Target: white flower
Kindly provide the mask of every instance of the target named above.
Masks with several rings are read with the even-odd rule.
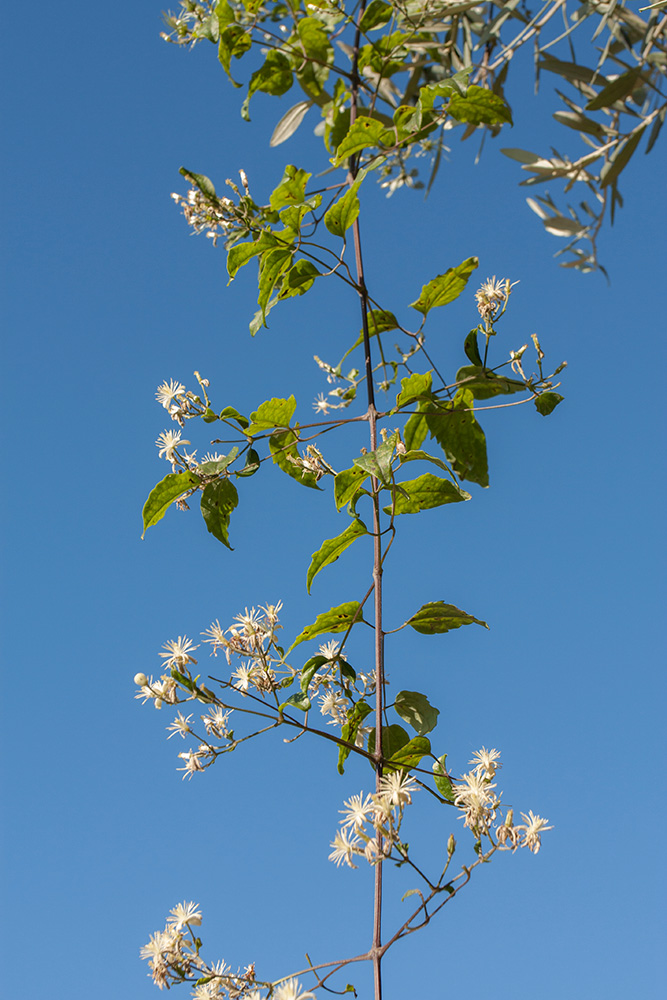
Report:
[[[292,978],[278,986],[274,991],[273,996],[274,1000],[315,1000],[313,992],[302,992],[302,988],[297,979]]]
[[[526,826],[519,826],[516,828],[523,833],[523,840],[521,846],[527,846],[534,854],[538,853],[541,845],[541,840],[540,836],[541,832],[548,830],[553,829],[553,826],[547,826],[548,820],[535,815],[530,810],[528,816],[523,813],[521,815],[526,822]]]
[[[366,795],[365,799],[362,799],[362,793],[352,796],[352,797],[344,802],[344,809],[338,811],[343,814],[344,818],[340,823],[343,828],[349,827],[359,832],[369,817],[373,810],[373,801],[370,795]]]
[[[185,761],[185,766],[177,769],[177,770],[186,772],[183,775],[183,781],[186,777],[191,778],[195,772],[205,770],[199,758],[200,756],[199,751],[195,752],[189,751],[188,752],[180,753],[178,756]]]
[[[475,294],[478,310],[482,319],[494,318],[498,310],[505,307],[512,288],[517,282],[511,282],[507,279],[496,280],[495,274],[492,278],[486,280]]]
[[[320,654],[328,660],[332,660],[337,656],[340,646],[339,642],[331,641],[329,643],[321,645],[319,649]]]
[[[228,729],[227,725],[231,711],[224,711],[219,705],[214,708],[211,708],[208,715],[202,715],[201,718],[208,733],[223,737],[228,737]]]
[[[163,457],[168,461],[172,463],[172,466],[175,470],[176,464],[175,452],[179,445],[184,444],[190,444],[191,442],[187,440],[181,440],[181,431],[176,431],[166,430],[159,435],[156,444],[159,449],[159,458]]]
[[[325,414],[326,415],[332,405],[330,402],[328,402],[323,393],[319,393],[313,405],[313,408],[316,412]]]
[[[167,920],[167,925],[177,931],[181,931],[183,927],[189,924],[196,926],[201,925],[202,919],[202,915],[197,903],[192,902],[186,903],[185,901],[181,904],[179,904],[170,911],[170,915]]]
[[[191,642],[186,636],[179,636],[177,640],[170,640],[162,645],[167,652],[158,654],[165,659],[164,669],[169,669],[173,667],[181,668],[186,666],[189,662],[197,664],[197,661],[189,654],[198,647]]]
[[[322,715],[330,715],[333,717],[327,724],[334,725],[343,725],[347,719],[347,702],[338,692],[328,691],[320,697],[320,710]]]
[[[173,735],[180,734],[182,738],[185,738],[188,733],[191,732],[190,723],[193,715],[189,715],[186,719],[182,714],[180,710],[173,722],[167,727],[167,731],[172,730],[168,739],[170,739]]]
[[[355,835],[350,836],[349,832],[345,828],[336,832],[334,840],[330,845],[333,849],[328,859],[336,863],[337,868],[343,861],[351,868],[358,867],[351,861],[353,854],[361,852],[362,841]]]
[[[183,396],[186,391],[185,386],[180,383],[170,380],[169,384],[166,381],[158,387],[156,394],[156,399],[165,409],[170,410],[174,402],[179,396]]]
[[[383,776],[380,782],[380,787],[379,796],[395,807],[401,807],[406,804],[410,804],[412,800],[411,793],[417,790],[416,780],[404,772],[400,771],[395,771]]]
[[[500,752],[495,749],[488,751],[483,747],[478,751],[476,751],[469,763],[474,766],[475,770],[479,772],[485,772],[486,777],[490,779],[495,775],[496,770],[503,766],[498,762],[500,757]]]
[[[462,776],[461,782],[453,785],[455,805],[462,809],[465,815],[464,825],[476,833],[483,832],[494,818],[497,804],[497,800],[491,793],[495,786],[476,770]]]
[[[228,643],[224,636],[224,631],[217,619],[212,623],[210,627],[201,633],[204,637],[204,641],[213,645],[212,655],[217,655],[218,649],[227,647]]]
[[[236,677],[236,681],[233,685],[236,689],[243,692],[247,692],[251,683],[253,682],[256,671],[255,666],[251,664],[249,665],[241,665],[236,671],[232,673],[232,677]]]

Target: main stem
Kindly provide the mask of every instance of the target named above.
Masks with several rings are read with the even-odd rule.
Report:
[[[375,672],[376,680],[375,729],[376,792],[379,792],[382,775],[382,742],[384,687],[384,635],[382,621],[382,554],[379,491],[377,479],[372,477],[374,554],[373,567],[374,601]],[[359,222],[357,218],[353,225],[353,237],[357,284],[362,322],[368,407],[367,414],[370,436],[370,450],[375,451],[377,447],[377,412],[375,404],[369,328],[368,323],[368,295],[365,282]],[[373,930],[371,954],[374,973],[374,1000],[382,1000],[381,964],[382,960],[382,840],[378,834],[378,859],[375,864]],[[356,120],[359,88],[358,58],[361,34],[357,26],[354,43],[351,82],[351,98],[350,125]],[[353,184],[358,170],[357,157],[352,157],[349,164],[348,183]],[[357,25],[361,22],[366,6],[366,0],[360,0]]]

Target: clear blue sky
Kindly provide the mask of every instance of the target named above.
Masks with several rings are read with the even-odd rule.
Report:
[[[304,576],[311,552],[344,526],[329,494],[311,495],[276,470],[246,482],[232,525],[233,554],[208,535],[196,513],[170,515],[141,542],[140,512],[149,489],[166,472],[153,441],[166,426],[153,392],[165,377],[191,383],[194,368],[210,378],[215,401],[247,411],[269,396],[297,394],[305,416],[323,383],[311,355],[337,360],[359,328],[355,302],[329,289],[274,310],[269,329],[251,341],[246,325],[255,308],[251,274],[227,288],[223,252],[189,234],[168,193],[186,188],[177,172],[181,163],[220,182],[244,166],[260,200],[267,197],[287,161],[306,166],[320,153],[307,124],[290,144],[271,150],[267,139],[284,106],[258,94],[249,127],[210,47],[182,53],[159,41],[159,5],[71,5],[58,10],[40,1],[4,32],[4,225],[5,435],[3,652],[4,972],[5,995],[26,1000],[110,1000],[158,996],[137,953],[178,901],[194,899],[203,905],[207,955],[278,977],[301,964],[364,950],[370,939],[369,872],[337,869],[326,860],[342,801],[370,777],[359,764],[340,779],[328,747],[283,746],[280,736],[242,749],[188,783],[176,771],[178,749],[163,730],[171,718],[133,700],[135,672],[155,672],[162,642],[230,618],[247,605],[284,600],[286,634],[300,630],[319,611],[364,593],[367,574],[362,549],[320,574],[308,598]],[[403,312],[427,279],[475,253],[480,274],[521,279],[502,327],[508,350],[537,332],[552,361],[568,359],[564,403],[546,420],[527,407],[486,415],[492,486],[468,503],[408,521],[387,573],[387,608],[396,618],[430,600],[449,600],[492,625],[433,638],[401,635],[389,649],[389,673],[399,687],[426,691],[441,711],[440,739],[457,769],[483,744],[503,751],[505,799],[554,823],[539,856],[501,856],[430,928],[387,956],[387,999],[474,993],[485,1000],[656,997],[664,980],[663,766],[664,748],[663,508],[665,147],[632,163],[622,184],[627,204],[601,245],[612,282],[559,269],[550,256],[560,246],[525,206],[517,165],[498,154],[500,144],[540,150],[558,142],[547,95],[514,102],[516,127],[473,165],[475,146],[455,141],[431,198],[401,191],[389,202],[369,186],[362,215],[369,283],[388,308]],[[455,364],[474,315],[472,289],[431,324],[444,363]],[[454,820],[412,838],[444,844]],[[414,825],[442,820],[416,805]],[[368,997],[368,978],[361,972],[351,978]],[[388,926],[404,911],[392,901]],[[369,654],[360,642],[356,664]]]

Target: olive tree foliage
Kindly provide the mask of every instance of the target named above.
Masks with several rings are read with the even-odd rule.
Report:
[[[189,741],[179,756],[185,777],[198,779],[224,755],[276,729],[292,737],[326,740],[341,775],[355,758],[364,762],[373,784],[345,802],[329,854],[333,863],[374,868],[373,923],[362,951],[341,961],[325,956],[299,970],[238,969],[206,957],[198,930],[203,917],[196,903],[179,903],[142,951],[159,988],[188,983],[195,999],[303,1000],[321,989],[355,993],[348,966],[368,961],[373,967],[375,1000],[382,998],[382,960],[388,949],[429,923],[499,851],[538,851],[548,820],[504,806],[497,787],[500,753],[482,746],[465,768],[446,763],[457,754],[437,732],[439,710],[398,671],[388,692],[384,640],[405,628],[433,637],[487,622],[457,605],[455,594],[439,594],[419,608],[407,602],[400,621],[385,621],[382,586],[394,540],[410,515],[472,500],[471,490],[490,485],[483,411],[524,404],[546,417],[562,402],[558,379],[566,364],[548,365],[538,338],[509,352],[497,348],[496,332],[510,303],[513,285],[508,279],[476,281],[476,313],[462,339],[460,368],[449,373],[428,338],[429,320],[466,290],[479,264],[475,256],[426,275],[411,304],[380,301],[365,278],[360,220],[364,187],[376,179],[391,194],[399,187],[433,186],[451,130],[465,137],[498,135],[513,119],[504,91],[514,55],[526,43],[534,51],[536,79],[555,74],[564,109],[554,114],[569,142],[580,139],[584,153],[504,150],[526,173],[523,185],[562,181],[565,193],[583,185],[587,200],[560,210],[548,193],[527,200],[549,231],[567,239],[564,264],[587,272],[598,267],[596,241],[601,226],[622,202],[618,178],[642,142],[651,150],[664,120],[665,21],[660,4],[642,14],[616,2],[601,4],[548,0],[534,12],[524,3],[445,3],[434,0],[289,3],[181,1],[180,12],[166,15],[166,39],[181,45],[212,44],[232,86],[248,81],[240,113],[249,120],[256,92],[280,97],[297,87],[299,100],[281,111],[270,141],[279,146],[311,119],[323,141],[323,158],[314,164],[288,164],[266,203],[255,196],[243,171],[219,193],[209,176],[181,167],[190,190],[172,196],[193,228],[224,248],[230,281],[244,268],[257,268],[258,309],[249,326],[254,335],[265,327],[271,310],[329,279],[359,303],[360,323],[340,361],[315,359],[332,387],[316,399],[316,420],[298,418],[296,397],[262,399],[248,415],[213,395],[209,380],[197,374],[193,389],[173,379],[159,386],[156,397],[178,429],[163,431],[156,444],[172,470],[150,492],[143,511],[144,531],[159,523],[171,506],[199,505],[208,532],[227,548],[241,481],[285,473],[307,492],[328,490],[345,526],[337,536],[323,540],[305,571],[306,586],[352,546],[368,545],[368,573],[337,607],[319,609],[289,643],[282,639],[279,602],[209,623],[197,644],[183,634],[164,643],[159,677],[136,674],[137,697],[156,706],[190,706],[189,715],[176,707],[169,734]],[[442,826],[441,857],[415,858],[405,834],[417,792],[433,805],[433,823]],[[383,926],[383,875],[389,862],[411,871],[410,914],[397,928]],[[334,468],[317,442],[348,424],[359,429],[359,438],[343,469]],[[373,633],[370,661],[352,665],[347,639],[365,628]],[[199,420],[225,453],[187,451]],[[193,653],[206,643],[221,666],[203,679]],[[466,842],[457,846],[452,820],[462,818]],[[579,61],[573,43],[583,35],[587,56]]]

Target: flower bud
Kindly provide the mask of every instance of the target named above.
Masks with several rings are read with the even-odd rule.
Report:
[[[139,687],[145,687],[148,683],[148,677],[142,672],[138,672],[134,677],[134,683]]]
[[[454,852],[456,848],[456,841],[453,835],[454,834],[450,834],[447,845],[447,852],[450,857]]]

